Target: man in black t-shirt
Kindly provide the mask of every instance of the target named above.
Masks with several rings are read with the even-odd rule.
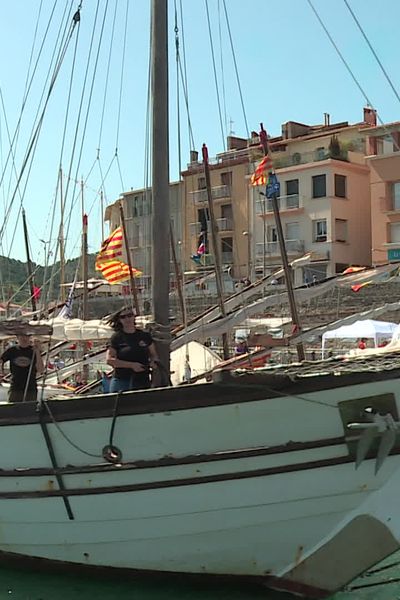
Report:
[[[11,383],[8,396],[8,402],[36,401],[37,397],[36,375],[43,372],[43,363],[40,351],[40,343],[36,341],[32,344],[31,336],[27,335],[17,335],[18,344],[7,349],[0,357],[1,376],[4,377],[4,363],[10,361]]]

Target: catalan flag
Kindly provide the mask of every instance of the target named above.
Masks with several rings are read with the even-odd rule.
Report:
[[[268,174],[272,169],[272,161],[268,153],[261,161],[256,168],[254,172],[251,177],[251,183],[253,186],[266,185],[268,178]]]
[[[109,260],[104,262],[96,262],[96,270],[100,271],[105,279],[111,284],[116,284],[124,282],[130,278],[130,270],[129,266],[121,261],[115,260]],[[143,272],[136,270],[138,269],[131,268],[131,272],[134,277],[140,276]]]
[[[123,234],[122,227],[120,226],[112,232],[108,238],[102,242],[100,251],[97,256],[97,261],[102,261],[114,259],[121,260],[123,253]]]
[[[135,277],[142,275],[142,271],[132,268],[122,260],[123,256],[123,234],[122,227],[118,227],[102,244],[101,248],[96,258],[95,268],[102,273],[103,277],[111,284],[118,284],[130,279],[131,275]]]

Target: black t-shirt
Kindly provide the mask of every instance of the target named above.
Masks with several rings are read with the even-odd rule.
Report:
[[[148,348],[153,342],[152,338],[150,334],[137,328],[134,333],[127,333],[120,331],[113,334],[110,339],[109,346],[115,349],[117,354],[118,359],[131,362],[137,362],[146,366],[146,370],[142,373],[135,373],[132,369],[120,368],[115,368],[115,377],[122,379],[129,379],[132,377],[139,379],[148,380],[149,376],[148,366],[150,357]]]
[[[36,357],[34,349],[30,346],[23,348],[19,346],[12,346],[5,351],[1,356],[0,359],[4,362],[10,361],[11,381],[11,387],[16,390],[25,390],[27,380],[29,376],[28,390],[36,390]],[[32,367],[30,366],[33,361]]]

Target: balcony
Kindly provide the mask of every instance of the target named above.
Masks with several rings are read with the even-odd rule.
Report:
[[[221,255],[221,261],[223,265],[231,265],[233,262],[233,252],[222,252]]]
[[[216,186],[211,188],[212,199],[215,200],[230,198],[231,194],[230,186],[226,185],[222,185],[220,186]],[[207,189],[203,189],[201,190],[197,190],[189,193],[196,206],[205,206],[208,202]]]
[[[281,196],[277,199],[280,212],[294,210],[298,209],[303,207],[303,203],[300,199],[299,193],[286,196]],[[261,215],[271,213],[273,214],[272,199],[264,198],[262,199],[256,199],[256,214]]]
[[[220,219],[216,219],[218,229],[220,232],[225,231],[232,231],[233,229],[233,220],[230,218],[218,218]]]
[[[195,236],[199,236],[202,231],[202,227],[200,222],[189,223],[190,235],[190,236],[194,237]],[[210,223],[211,222],[207,221],[207,230],[209,233],[210,229]]]
[[[273,165],[275,169],[279,169],[294,166],[331,159],[334,159],[344,161],[348,161],[348,149],[341,148],[340,153],[332,152],[328,149],[319,149],[309,152],[295,152],[291,155],[286,155],[286,153],[280,156],[278,152],[272,154]]]
[[[289,254],[300,254],[304,253],[304,246],[305,248],[304,240],[289,240],[285,239],[286,252]],[[280,256],[280,249],[278,240],[273,242],[265,242],[265,257]],[[264,255],[264,243],[256,243],[256,259],[262,259]]]

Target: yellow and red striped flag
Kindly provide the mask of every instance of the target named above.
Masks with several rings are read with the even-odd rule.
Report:
[[[112,232],[108,238],[102,242],[101,248],[97,256],[97,260],[102,260],[100,261],[115,259],[119,260],[123,253],[123,234],[122,227],[120,226]]]
[[[251,183],[253,186],[266,185],[268,177],[268,173],[272,170],[272,160],[268,153],[261,161],[256,168],[254,172],[251,177]]]
[[[101,261],[96,261],[96,270],[101,271],[103,277],[111,284],[116,284],[124,282],[130,278],[130,270],[129,266],[121,261],[115,260],[107,260],[103,262]],[[137,277],[143,274],[142,272],[136,269],[132,268],[131,269],[132,276]]]
[[[102,244],[99,252],[96,258],[95,268],[102,273],[103,277],[111,284],[117,284],[125,281],[129,279],[131,275],[135,277],[142,275],[142,272],[131,267],[131,272],[129,266],[122,260],[124,256],[123,237],[122,227],[117,227]]]

